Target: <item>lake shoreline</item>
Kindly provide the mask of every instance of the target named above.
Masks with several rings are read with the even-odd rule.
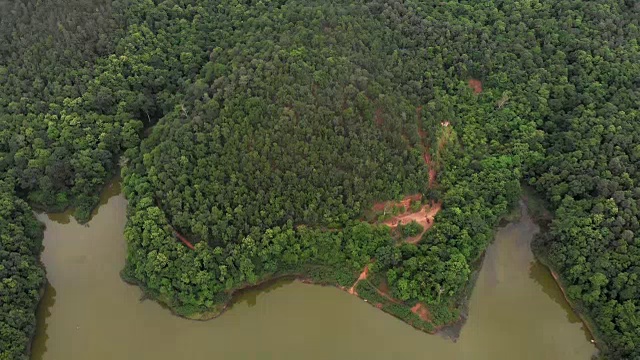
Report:
[[[566,302],[574,313],[581,321],[591,337],[591,341],[599,351],[606,351],[606,344],[598,334],[593,320],[579,308],[580,305],[575,303],[569,298],[564,281],[556,268],[551,263],[542,250],[534,246],[535,238],[531,245],[531,250],[536,260],[544,266],[551,275],[556,285],[561,292]],[[541,232],[547,231],[547,229],[554,216],[552,212],[547,209],[547,204],[529,187],[523,188],[523,200],[525,205],[531,216],[532,221],[539,226]]]
[[[34,309],[33,308],[33,313],[36,314],[44,298],[44,297],[48,283],[48,279],[46,277],[46,268],[44,264],[40,261],[42,268],[45,269],[45,277],[42,285],[39,290],[39,299]],[[32,349],[37,333],[37,315],[36,318],[36,326],[31,334],[27,347],[27,352],[26,354],[28,358],[31,358]]]
[[[143,291],[145,297],[157,302],[168,309],[174,315],[188,320],[205,321],[216,319],[232,308],[238,296],[245,292],[287,279],[311,285],[330,286],[348,293],[348,288],[336,283],[316,281],[300,272],[271,275],[253,284],[246,284],[233,290],[228,293],[228,300],[215,305],[210,311],[198,312],[186,315],[177,311],[170,301],[163,299],[149,291],[143,284],[135,279],[128,277],[123,269],[120,273],[122,280],[129,284],[137,286]],[[354,295],[385,313],[394,317],[417,330],[432,335],[440,334],[456,343],[468,318],[469,303],[484,263],[486,248],[472,264],[472,271],[467,284],[463,292],[455,302],[460,312],[459,316],[450,322],[438,325],[428,322],[432,327],[421,327],[384,307],[381,303],[365,297],[355,292]],[[526,196],[522,196],[520,203],[498,221],[495,232],[513,222],[519,221],[525,213],[529,211]],[[411,309],[409,305],[404,302],[395,299],[397,305]],[[371,282],[365,281],[376,290],[381,291]],[[494,242],[496,234],[489,246]],[[573,308],[572,304],[568,301],[569,305]],[[551,274],[554,273],[549,269]]]
[[[217,309],[213,309],[210,311],[198,312],[188,315],[181,314],[175,310],[171,303],[160,298],[151,292],[140,282],[127,276],[122,270],[120,273],[121,278],[125,283],[139,287],[146,298],[158,302],[170,311],[174,315],[188,320],[203,321],[208,321],[219,317],[232,308],[238,297],[244,292],[253,290],[261,287],[268,286],[279,281],[286,280],[298,281],[302,283],[306,284],[330,287],[334,287],[340,290],[347,291],[342,285],[323,282],[317,282],[306,276],[301,274],[283,274],[275,275],[262,279],[254,284],[247,284],[232,290],[228,295],[229,297],[227,301],[216,305]]]
[[[55,287],[50,294],[46,291],[38,312],[38,328],[32,347],[32,359],[47,360],[85,358],[104,360],[117,356],[127,358],[134,354],[159,359],[175,359],[186,347],[200,358],[221,352],[230,360],[272,354],[284,359],[291,359],[310,348],[318,348],[308,355],[309,360],[349,357],[383,360],[401,352],[406,360],[423,358],[425,349],[446,359],[473,352],[478,360],[494,358],[498,352],[507,358],[527,348],[534,354],[569,355],[566,345],[584,355],[594,350],[573,313],[569,322],[563,315],[571,311],[563,300],[561,309],[552,300],[559,301],[562,297],[549,275],[541,286],[557,294],[550,299],[533,282],[526,287],[536,294],[535,304],[543,303],[545,320],[539,321],[539,315],[518,317],[516,309],[509,311],[510,304],[519,301],[517,296],[510,302],[499,301],[512,285],[519,289],[520,278],[514,283],[506,283],[495,293],[493,264],[495,259],[505,262],[506,270],[529,266],[516,259],[494,256],[497,249],[484,253],[483,264],[476,259],[468,286],[473,295],[469,304],[469,315],[443,317],[438,306],[429,309],[434,318],[448,324],[435,328],[424,322],[424,304],[402,303],[394,298],[386,282],[386,273],[380,272],[364,279],[354,271],[340,275],[330,268],[313,266],[289,268],[270,274],[254,284],[244,283],[241,289],[221,294],[213,300],[222,305],[189,317],[181,315],[195,309],[187,307],[173,309],[124,274],[126,254],[127,243],[120,230],[125,227],[127,202],[114,185],[102,197],[100,210],[89,227],[58,217],[39,214],[38,219],[47,225],[42,259],[48,270],[47,277]],[[397,321],[334,291],[300,284],[332,285],[345,292],[355,290],[359,298],[403,322]],[[514,240],[526,235],[530,225],[524,225],[525,232],[497,233],[494,242],[510,254]],[[559,326],[551,335],[553,345],[540,347],[538,333],[546,321]],[[498,346],[504,337],[501,331],[510,324],[516,329],[530,329],[507,334],[510,339],[528,339],[522,346]],[[383,349],[370,349],[367,344],[385,341],[391,338],[395,340]],[[254,343],[251,347],[238,348],[234,345],[240,338]],[[502,323],[494,316],[508,311],[512,320]],[[460,328],[465,333],[456,341],[451,341]],[[386,307],[378,307],[380,299],[387,299]],[[589,358],[584,356],[562,356],[568,359]],[[441,335],[426,337],[422,332]],[[215,322],[203,322],[218,317]]]
[[[555,283],[561,292],[565,300],[571,309],[584,325],[591,337],[591,342],[597,347],[599,351],[606,351],[606,344],[595,330],[596,328],[592,319],[580,309],[580,305],[571,300],[568,295],[561,275],[549,264],[549,260],[545,257],[541,255],[538,255],[536,251],[534,251],[534,255],[539,262],[549,271]]]
[[[383,308],[377,307],[376,303],[358,294],[349,294],[347,287],[334,283],[316,281],[306,275],[298,274],[285,274],[277,275],[261,280],[254,284],[250,284],[233,290],[229,295],[229,300],[216,306],[218,307],[209,311],[199,312],[188,315],[180,314],[169,302],[154,295],[145,288],[143,284],[134,279],[127,277],[121,270],[121,278],[125,283],[139,287],[146,298],[157,302],[170,311],[172,315],[188,320],[201,321],[206,322],[217,318],[223,315],[228,311],[232,309],[237,300],[243,293],[276,283],[285,280],[290,280],[310,285],[328,287],[333,287],[350,295],[354,295],[365,302],[383,312],[396,318],[417,330],[431,335],[435,335],[448,328],[466,320],[466,316],[461,316],[449,323],[436,326],[434,325],[432,330],[422,327],[407,321],[398,315]],[[445,337],[450,338],[454,343],[458,337],[446,334]],[[411,309],[410,306],[404,303],[400,303],[401,306]],[[477,272],[479,275],[480,268]]]

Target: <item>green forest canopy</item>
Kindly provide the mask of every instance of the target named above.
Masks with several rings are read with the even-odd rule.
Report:
[[[78,220],[87,221],[102,186],[121,163],[126,195],[129,200],[126,277],[186,317],[219,311],[234,290],[280,274],[300,274],[324,283],[351,285],[364,265],[376,258],[371,271],[385,277],[394,296],[408,304],[424,301],[432,310],[436,324],[457,318],[457,308],[474,262],[490,244],[496,224],[519,199],[521,181],[533,185],[550,203],[556,216],[535,246],[567,282],[568,294],[592,320],[604,346],[604,358],[640,357],[640,118],[639,6],[631,1],[402,1],[74,0],[0,1],[0,197],[3,204],[0,220],[0,359],[25,358],[35,326],[34,311],[45,276],[38,259],[43,232],[22,197],[34,207],[55,210],[74,206]],[[357,220],[377,201],[395,199],[411,193],[424,193],[426,201],[441,200],[443,208],[420,243],[396,246],[387,228]],[[437,188],[428,189],[427,168],[421,157],[428,150],[438,170]],[[484,91],[476,96],[466,84],[470,78],[482,79]],[[196,244],[194,252],[175,240],[174,228]],[[442,121],[451,122],[445,145]],[[141,141],[145,125],[149,135]]]

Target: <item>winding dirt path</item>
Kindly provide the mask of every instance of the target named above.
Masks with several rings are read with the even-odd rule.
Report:
[[[437,173],[434,165],[432,161],[431,156],[428,152],[424,152],[424,160],[428,167],[429,171],[429,188],[432,188],[435,184]]]
[[[421,303],[418,303],[412,307],[411,310],[414,314],[418,315],[422,320],[426,322],[430,322],[431,320],[431,316],[429,311],[428,308]]]
[[[413,221],[415,221],[423,227],[423,231],[419,234],[413,237],[408,238],[406,242],[415,244],[415,243],[419,242],[423,234],[433,226],[436,214],[441,210],[442,206],[440,202],[430,204],[423,206],[419,212],[401,214],[390,219],[382,223],[392,228],[396,228],[400,225],[405,225]]]
[[[390,201],[375,203],[373,207],[373,212],[380,212],[395,208],[402,207],[403,213],[383,222],[383,224],[393,228],[415,221],[423,227],[423,232],[413,237],[407,238],[405,242],[413,244],[419,243],[423,235],[434,225],[435,217],[442,208],[442,202],[432,202],[427,205],[423,205],[418,212],[410,212],[412,202],[423,200],[421,193],[407,196],[398,202]],[[422,106],[417,106],[416,111],[416,118],[420,136],[423,142],[424,149],[423,158],[428,168],[428,188],[437,187],[437,166],[434,162],[429,151],[429,144],[425,142],[427,134],[422,128],[421,118],[422,114]],[[378,294],[393,304],[407,305],[391,296],[386,283],[382,282],[379,288],[371,283],[368,279],[369,264],[367,264],[351,288],[339,287],[350,294],[360,297],[356,290],[357,285],[362,281],[368,281]],[[423,321],[432,324],[431,313],[426,305],[419,302],[409,309]],[[437,141],[437,150],[442,150],[452,132],[451,123],[444,120],[441,124],[444,132]],[[482,92],[482,83],[478,80],[472,79],[468,81],[475,94]],[[375,123],[380,126],[384,123],[380,109],[376,109]],[[384,309],[383,303],[378,302],[372,305],[379,309]],[[434,333],[439,330],[440,326],[429,332]]]
[[[176,237],[185,245],[190,249],[192,250],[196,250],[195,249],[192,243],[185,238],[184,236],[179,233],[174,229],[173,230],[173,231]]]
[[[170,224],[168,224],[171,229],[176,237],[186,246],[191,250],[195,250],[195,248],[191,242],[185,237],[181,234]],[[154,198],[157,207],[163,212],[164,212],[164,210],[158,198]]]
[[[359,282],[363,281],[367,281],[368,273],[368,265],[366,265],[363,271],[350,289],[345,289],[348,293],[352,295],[359,296],[355,289]],[[378,294],[393,303],[402,304],[400,300],[394,298],[384,291],[380,290],[380,289],[369,282],[371,286],[375,289]],[[378,304],[374,305],[379,308],[382,308],[382,304],[378,303]]]
[[[358,283],[363,280],[366,280],[368,275],[368,265],[365,265],[365,266],[362,272],[358,278],[352,286],[352,287],[347,290],[348,293],[354,295],[358,295],[355,289]]]

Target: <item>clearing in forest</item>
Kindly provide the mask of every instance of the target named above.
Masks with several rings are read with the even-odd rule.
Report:
[[[406,243],[417,244],[425,233],[433,226],[435,217],[442,207],[442,203],[433,201],[420,207],[417,212],[414,206],[423,201],[422,193],[405,196],[401,201],[387,201],[374,204],[372,210],[377,213],[383,212],[386,216],[388,211],[395,212],[400,210],[399,214],[393,216],[381,223],[393,229],[401,225],[406,225],[414,221],[421,225],[423,229],[420,233],[405,240]],[[416,111],[419,133],[425,147],[423,157],[428,169],[428,184],[429,188],[437,187],[437,166],[432,159],[428,145],[424,143],[427,135],[421,126],[421,113],[422,107],[417,107]],[[389,289],[385,281],[376,286],[367,280],[369,268],[369,264],[364,267],[358,278],[349,289],[344,288],[349,294],[360,296],[355,289],[361,281],[368,281],[378,294],[392,303],[400,305],[407,305],[389,294]],[[431,323],[431,315],[427,306],[421,303],[417,303],[409,310],[426,323]],[[452,129],[448,120],[440,123],[444,130],[437,140],[437,150],[442,150],[452,133]],[[477,94],[482,91],[481,83],[477,80],[471,79],[469,84]],[[380,112],[376,111],[375,121],[380,126],[382,119]],[[371,304],[380,310],[384,307],[382,303],[378,302]]]
[[[482,82],[480,80],[471,78],[473,79],[471,79],[468,80],[468,86],[472,88],[474,93],[476,94],[480,94],[483,90],[482,86]]]
[[[430,322],[431,320],[430,313],[427,307],[423,305],[424,304],[417,302],[411,309],[412,312],[419,316],[422,320],[426,322]]]
[[[428,166],[429,172],[429,188],[431,188],[435,185],[436,175],[437,175],[436,170],[431,158],[430,154],[427,152],[424,153],[424,158],[425,162]]]
[[[373,284],[369,282],[371,286],[375,289],[378,294],[393,303],[397,304],[401,304],[401,301],[392,297],[389,293],[389,288],[383,280],[379,287],[374,286]],[[357,285],[362,281],[367,281],[368,275],[368,269],[369,265],[366,265],[363,271],[358,278],[354,283],[349,289],[344,289],[350,294],[354,295],[359,296],[356,290]],[[382,304],[379,303],[374,306],[381,308]]]
[[[423,235],[434,223],[434,219],[436,215],[441,209],[442,204],[438,202],[430,205],[424,205],[418,212],[401,214],[390,219],[384,222],[384,224],[392,228],[396,228],[397,226],[409,224],[410,222],[415,221],[423,227],[423,231],[419,234],[413,237],[407,238],[406,242],[415,243],[419,242]]]

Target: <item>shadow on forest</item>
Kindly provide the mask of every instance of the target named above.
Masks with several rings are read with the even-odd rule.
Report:
[[[51,310],[55,302],[56,294],[56,290],[51,284],[47,282],[45,292],[38,306],[37,313],[37,323],[33,341],[31,345],[31,360],[40,360],[46,352],[47,348],[46,344],[49,338],[47,331],[48,325],[48,320],[52,314]]]
[[[250,307],[255,306],[257,302],[257,298],[263,294],[265,294],[289,284],[293,283],[296,280],[293,278],[282,278],[268,281],[258,285],[239,290],[234,294],[233,299],[231,303],[231,308],[237,304],[246,303]]]
[[[122,190],[121,184],[122,182],[120,175],[116,175],[113,179],[106,184],[101,193],[99,203],[94,208],[91,213],[91,216],[88,221],[83,225],[88,226],[91,221],[98,213],[101,207],[109,202],[110,199],[121,194]],[[65,225],[70,223],[76,209],[71,208],[61,212],[55,213],[49,212],[47,215],[48,219],[59,224]]]

